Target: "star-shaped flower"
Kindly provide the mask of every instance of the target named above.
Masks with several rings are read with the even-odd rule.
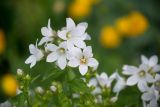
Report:
[[[93,67],[98,66],[98,61],[94,58],[93,57],[92,50],[91,46],[88,46],[84,48],[82,52],[82,50],[78,48],[75,50],[75,54],[69,59],[68,65],[71,67],[78,67],[79,65],[79,70],[81,74],[81,75],[85,75],[87,73],[88,69],[88,67]],[[71,53],[73,53],[72,51]]]
[[[31,68],[36,65],[36,62],[41,60],[43,57],[44,56],[42,51],[39,49],[38,48],[36,44],[36,46],[32,44],[29,45],[29,50],[31,54],[27,59],[25,62],[27,64],[31,64],[30,67]]]

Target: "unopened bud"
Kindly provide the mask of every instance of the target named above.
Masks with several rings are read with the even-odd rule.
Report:
[[[42,87],[38,86],[35,90],[36,92],[40,94],[44,94],[44,89]]]
[[[17,74],[18,76],[22,76],[23,74],[23,70],[21,69],[17,69]]]
[[[53,85],[51,87],[50,85],[50,89],[52,92],[56,92],[57,88]]]
[[[25,78],[28,80],[32,79],[31,78],[29,74],[27,74]]]

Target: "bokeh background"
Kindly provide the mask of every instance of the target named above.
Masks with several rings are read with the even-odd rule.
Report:
[[[2,65],[0,69],[1,75],[6,72],[16,73],[17,68],[21,68],[25,70],[30,70],[28,65],[25,65],[24,62],[29,55],[28,47],[30,43],[35,43],[36,39],[42,37],[41,32],[41,27],[46,26],[49,18],[51,19],[51,24],[53,29],[57,30],[64,26],[65,26],[66,17],[70,17],[74,19],[76,23],[83,22],[83,21],[88,22],[89,26],[87,32],[92,36],[92,41],[89,41],[89,44],[93,46],[93,50],[95,57],[100,61],[100,65],[97,72],[107,72],[109,75],[117,69],[121,72],[123,64],[129,64],[138,65],[140,62],[140,55],[144,55],[149,56],[157,54],[156,55],[160,56],[160,16],[159,12],[160,8],[160,0],[0,0],[0,60]],[[47,64],[40,61],[31,71],[46,72]],[[10,65],[10,70],[4,69],[9,66],[3,63],[7,61]]]

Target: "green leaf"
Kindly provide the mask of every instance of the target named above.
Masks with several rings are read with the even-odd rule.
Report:
[[[71,90],[76,93],[80,93],[80,92],[84,93],[85,92],[89,92],[89,88],[88,88],[86,83],[81,79],[72,79],[74,80],[70,81],[69,85],[70,85]]]

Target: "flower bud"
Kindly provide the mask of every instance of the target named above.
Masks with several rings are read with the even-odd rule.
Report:
[[[18,76],[22,76],[23,74],[23,70],[21,69],[17,69],[17,74]]]
[[[51,87],[50,85],[50,89],[52,92],[56,92],[57,88],[53,85]]]
[[[30,80],[31,78],[29,74],[27,74],[25,78],[25,79]]]
[[[44,94],[44,89],[42,87],[38,86],[35,90],[35,92],[39,93],[40,94]]]

